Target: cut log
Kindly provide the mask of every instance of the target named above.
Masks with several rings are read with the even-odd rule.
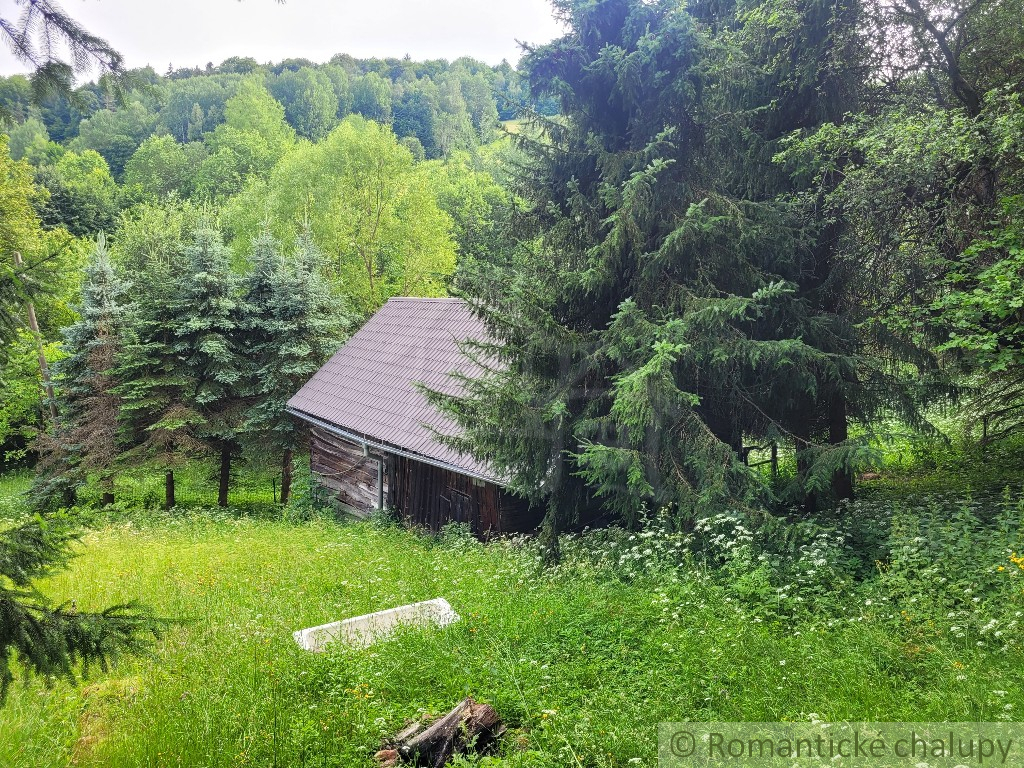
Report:
[[[487,704],[478,704],[470,697],[461,702],[451,711],[424,729],[417,723],[402,730],[393,740],[391,745],[405,761],[413,765],[430,768],[441,768],[457,753],[464,753],[471,749],[482,752],[492,746],[505,730],[495,710]]]
[[[395,736],[392,741],[393,744],[400,744],[404,743],[410,739],[423,729],[424,725],[422,722],[413,722]]]

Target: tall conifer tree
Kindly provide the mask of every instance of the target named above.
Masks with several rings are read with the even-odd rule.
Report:
[[[776,9],[770,0],[750,9],[723,3],[696,4],[691,11],[673,0],[559,0],[554,4],[568,31],[564,37],[533,51],[524,59],[534,97],[560,97],[564,120],[548,122],[541,140],[522,139],[535,162],[520,179],[520,192],[532,205],[521,224],[520,251],[513,259],[491,259],[474,264],[464,285],[499,343],[487,350],[496,362],[492,376],[468,383],[469,398],[435,398],[461,421],[466,435],[453,444],[488,459],[512,479],[512,488],[548,505],[547,533],[554,533],[592,500],[629,522],[637,522],[641,504],[673,506],[682,516],[772,499],[774,489],[743,465],[745,443],[782,440],[797,451],[800,472],[791,499],[819,504],[849,493],[848,476],[867,449],[847,437],[847,419],[875,408],[870,387],[878,371],[863,371],[865,339],[859,337],[844,285],[850,266],[831,259],[834,233],[805,217],[793,197],[810,191],[772,160],[784,136],[834,116],[855,95],[857,58],[846,46],[857,20],[853,4],[824,4],[812,0]],[[822,92],[831,98],[828,110],[817,103]]]
[[[127,286],[115,273],[109,258],[104,237],[101,232],[85,273],[78,321],[64,330],[64,350],[67,356],[56,363],[54,371],[59,389],[60,420],[53,434],[40,438],[46,455],[41,461],[34,495],[37,505],[49,506],[44,500],[62,496],[66,499],[92,474],[97,473],[105,505],[114,501],[114,466],[118,453],[118,421],[120,405],[113,371],[120,348],[126,313],[125,298]]]
[[[178,313],[185,309],[179,298],[185,268],[184,243],[191,220],[182,221],[178,211],[154,208],[141,210],[142,234],[121,259],[136,277],[133,301],[126,313],[124,345],[117,357],[115,375],[119,383],[116,391],[121,400],[120,419],[124,443],[128,449],[122,458],[129,462],[152,461],[165,472],[165,507],[169,509],[176,504],[174,471],[189,454],[196,454],[204,449],[196,433],[203,419],[191,408],[186,389],[187,381],[183,358],[178,352],[176,330],[181,320]]]
[[[206,443],[220,459],[218,505],[227,507],[232,458],[240,451],[239,433],[244,405],[241,390],[243,366],[238,347],[238,321],[239,309],[238,282],[230,264],[230,252],[224,244],[220,232],[210,223],[203,223],[195,230],[193,241],[184,251],[186,270],[179,294],[173,305],[174,351],[182,363],[183,400],[194,415],[194,435]]]
[[[270,449],[281,455],[282,467],[281,503],[288,504],[292,480],[294,451],[300,447],[304,430],[285,411],[285,403],[326,361],[339,345],[350,323],[344,304],[330,289],[320,274],[321,255],[307,234],[297,240],[294,257],[286,261],[282,257],[279,243],[266,231],[253,243],[253,267],[244,284],[244,318],[241,322],[242,346],[248,368],[246,390],[250,397],[244,425],[246,437],[263,451]]]

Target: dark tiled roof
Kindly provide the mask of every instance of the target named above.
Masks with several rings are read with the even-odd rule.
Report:
[[[457,383],[449,376],[453,372],[477,376],[480,369],[466,358],[459,345],[468,339],[485,340],[486,332],[482,323],[460,299],[392,298],[338,351],[288,403],[289,409],[311,416],[368,439],[436,460],[466,473],[494,479],[494,474],[487,466],[438,442],[430,428],[442,434],[457,434],[458,426],[431,406],[414,383],[420,383],[435,391],[457,392]]]

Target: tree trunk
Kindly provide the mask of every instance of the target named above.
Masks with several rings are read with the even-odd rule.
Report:
[[[282,465],[281,497],[280,502],[282,506],[286,506],[289,500],[293,474],[293,451],[290,449],[286,449],[283,454]]]
[[[105,507],[112,505],[114,503],[115,499],[114,491],[115,487],[114,477],[110,474],[105,474],[101,476],[101,483],[103,490],[101,502],[102,506]]]
[[[417,723],[405,729],[392,739],[393,749],[383,750],[376,755],[381,765],[397,765],[398,759],[403,758],[414,765],[440,768],[446,764],[455,753],[464,753],[472,746],[478,753],[486,750],[506,731],[494,709],[490,705],[476,703],[472,698],[466,698],[448,713],[423,730],[421,724]]]
[[[76,487],[70,484],[66,484],[61,493],[62,503],[62,507],[69,509],[78,504],[78,496]]]
[[[842,393],[836,393],[829,406],[829,442],[833,445],[838,445],[849,439],[846,400]],[[853,479],[849,470],[844,468],[838,468],[833,475],[831,487],[833,498],[836,501],[853,498]]]
[[[49,410],[52,426],[56,427],[58,423],[58,414],[55,394],[45,354],[44,346],[33,303],[27,301],[27,314],[29,327],[35,342],[42,385],[45,393],[46,404]],[[24,263],[20,252],[14,251],[14,260],[16,267],[21,268]]]
[[[812,462],[808,454],[811,445],[810,426],[806,418],[801,418],[795,424],[792,431],[793,445],[795,453],[797,476],[803,496],[803,505],[809,512],[817,511],[818,498],[817,494],[806,490],[807,479]]]
[[[220,477],[219,482],[218,505],[221,507],[227,507],[228,503],[228,495],[230,479],[231,461],[231,447],[227,445],[221,448]]]
[[[165,477],[165,509],[169,510],[176,505],[175,498],[175,480],[173,470],[167,470]]]
[[[723,443],[727,445],[742,459],[743,453],[743,438],[742,431],[738,429],[735,418],[709,408],[701,412],[701,416],[709,430]]]

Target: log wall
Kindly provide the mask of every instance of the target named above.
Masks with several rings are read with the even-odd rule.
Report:
[[[338,499],[358,515],[367,516],[376,508],[378,497],[377,486],[378,460],[373,457],[364,456],[361,446],[348,442],[318,427],[311,427],[310,468],[318,476],[323,485],[335,493]]]
[[[483,537],[501,533],[531,530],[539,521],[539,515],[533,513],[524,501],[507,493],[498,485],[399,456],[388,455],[386,462],[388,481],[388,505],[410,523],[437,531],[448,522],[468,523],[475,535]]]
[[[448,522],[468,523],[475,535],[482,537],[502,533],[530,531],[539,523],[541,515],[523,500],[508,493],[499,486],[404,457],[387,454],[385,458],[384,479],[385,505],[397,511],[409,523],[438,531]],[[377,506],[377,459],[373,456],[364,456],[362,448],[318,427],[311,427],[310,457],[312,470],[323,485],[331,490],[341,502],[357,515],[368,516]]]

